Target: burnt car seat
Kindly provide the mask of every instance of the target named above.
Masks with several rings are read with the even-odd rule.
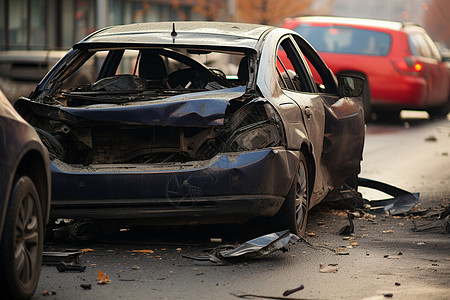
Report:
[[[139,76],[147,81],[146,88],[169,88],[168,81],[168,75],[166,67],[162,57],[155,53],[148,51],[143,50],[141,53],[139,64]]]

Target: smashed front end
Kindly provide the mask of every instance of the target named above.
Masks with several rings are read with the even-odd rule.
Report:
[[[74,218],[87,217],[98,219],[118,218],[123,219],[150,219],[157,223],[206,223],[241,222],[256,216],[273,216],[282,204],[291,184],[298,156],[295,151],[286,151],[283,125],[279,117],[269,102],[248,91],[245,84],[235,81],[215,83],[207,80],[196,88],[182,86],[148,89],[137,75],[127,76],[108,76],[91,84],[76,85],[66,89],[49,87],[30,100],[23,98],[16,103],[16,107],[25,119],[35,127],[49,151],[52,159],[52,217]],[[50,85],[65,86],[54,79]]]

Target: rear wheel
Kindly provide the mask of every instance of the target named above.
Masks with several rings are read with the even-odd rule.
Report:
[[[290,232],[299,236],[303,236],[306,229],[308,211],[310,192],[308,166],[304,154],[300,151],[300,159],[298,169],[289,192],[286,197],[284,202],[278,213],[273,218],[273,228],[277,230],[282,230],[289,229]]]
[[[450,111],[450,95],[448,101],[444,104],[433,108],[427,109],[427,111],[430,116],[430,117],[439,118],[444,118]]]
[[[0,275],[1,273],[0,287],[4,296],[6,293],[6,299],[19,299],[30,298],[34,293],[38,283],[41,269],[43,242],[43,221],[39,198],[36,188],[32,180],[28,176],[23,176],[18,179],[15,184],[10,196],[2,239],[0,247]]]

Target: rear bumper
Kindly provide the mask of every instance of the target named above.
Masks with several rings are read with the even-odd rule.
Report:
[[[280,208],[290,188],[298,161],[298,152],[286,150],[282,148],[275,148],[248,152],[220,154],[210,160],[185,163],[178,163],[151,165],[139,164],[129,165],[107,165],[71,166],[57,160],[52,162],[52,217],[76,218],[85,217],[100,219],[120,218],[125,219],[140,219],[144,218],[161,219],[186,218],[186,223],[192,223],[187,219],[223,220],[244,219],[259,216],[273,216]]]

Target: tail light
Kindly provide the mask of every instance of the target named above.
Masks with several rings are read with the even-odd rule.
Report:
[[[403,59],[392,59],[391,61],[396,70],[401,74],[408,75],[419,75],[423,69],[423,64],[414,57],[406,57]]]

